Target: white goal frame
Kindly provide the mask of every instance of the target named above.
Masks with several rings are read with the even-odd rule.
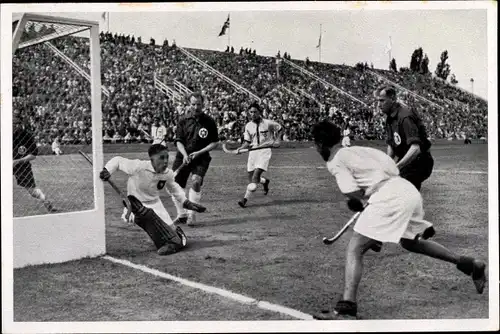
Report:
[[[17,49],[23,32],[27,22],[32,21],[57,24],[65,24],[79,26],[61,35],[53,37],[48,36],[26,44],[31,45],[48,41],[60,37],[90,30],[91,96],[92,134],[93,183],[94,199],[94,207],[90,210],[56,214],[46,214],[37,216],[17,217],[13,219],[13,267],[18,268],[33,265],[64,262],[89,257],[95,257],[105,254],[105,222],[104,189],[103,184],[98,177],[98,173],[103,167],[102,126],[100,54],[99,22],[81,20],[62,17],[40,15],[31,13],[24,13],[19,19],[13,34],[12,43],[12,56]]]

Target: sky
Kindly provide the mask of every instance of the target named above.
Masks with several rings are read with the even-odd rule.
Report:
[[[358,62],[373,63],[374,67],[388,69],[389,55],[386,51],[390,38],[392,42],[391,56],[396,59],[398,67],[409,67],[411,55],[416,48],[421,47],[430,60],[429,69],[434,72],[442,51],[448,50],[448,62],[461,87],[487,99],[488,85],[488,61],[487,14],[485,9],[409,10],[374,10],[361,7],[350,10],[313,10],[291,11],[285,2],[278,10],[259,11],[253,10],[238,11],[237,3],[221,11],[212,6],[209,11],[182,11],[154,10],[138,7],[134,11],[120,12],[118,7],[109,8],[98,7],[109,11],[109,30],[114,33],[131,34],[147,42],[152,36],[160,45],[165,38],[185,47],[225,51],[229,35],[231,44],[237,52],[241,46],[255,49],[259,55],[275,56],[278,51],[289,52],[294,59],[319,60],[318,44],[321,24],[321,62],[354,65]],[[90,12],[98,6],[90,7],[81,7],[86,10],[72,13],[52,11],[45,14],[100,21],[102,30],[107,30],[108,23],[102,20],[102,11]],[[229,13],[231,26],[226,36],[217,37]],[[471,77],[475,80],[472,88],[470,81]]]

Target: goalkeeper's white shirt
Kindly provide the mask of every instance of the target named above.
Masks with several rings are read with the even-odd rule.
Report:
[[[244,134],[244,140],[251,143],[255,148],[255,146],[266,145],[273,143],[276,138],[274,138],[273,134],[281,130],[281,125],[274,121],[267,119],[261,119],[258,126],[255,122],[251,121],[246,124]]]
[[[399,176],[399,170],[394,161],[385,153],[377,149],[366,147],[355,146],[340,148],[337,152],[327,163],[327,168],[332,175],[335,176],[337,183],[342,193],[350,193],[362,189],[364,190],[366,196],[370,196],[378,189],[381,184],[395,176]]]
[[[184,203],[186,196],[184,191],[175,181],[174,172],[168,168],[162,173],[156,173],[150,161],[142,160],[137,159],[133,160],[117,156],[106,163],[105,167],[111,174],[118,170],[122,171],[129,175],[127,186],[127,193],[134,196],[142,202],[152,202],[160,200],[160,191],[165,188],[168,193],[174,196],[179,203]]]

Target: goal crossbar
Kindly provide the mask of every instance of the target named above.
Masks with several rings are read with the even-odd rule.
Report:
[[[19,19],[13,22],[16,26],[16,27],[13,33],[13,45],[11,45],[14,53],[16,49],[20,49],[62,37],[82,32],[98,26],[100,25],[96,22],[92,21],[68,18],[48,16],[29,13],[23,13]],[[55,32],[29,41],[23,42],[20,41],[22,35],[19,31],[20,29],[24,29],[29,22],[45,23],[54,24],[58,28]]]

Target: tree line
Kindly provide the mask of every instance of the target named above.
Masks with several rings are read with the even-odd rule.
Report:
[[[420,48],[415,49],[411,56],[410,67],[401,67],[399,70],[400,73],[414,73],[424,75],[430,75],[431,73],[429,67],[429,59],[426,53],[425,55],[422,47],[418,47]],[[449,58],[448,51],[444,50],[441,54],[440,59],[436,67],[434,74],[441,79],[446,80],[450,77],[450,84],[456,85],[458,82],[455,75],[451,73],[451,68],[447,61]],[[396,60],[395,58],[392,58],[389,65],[389,68],[391,71],[398,72]]]

